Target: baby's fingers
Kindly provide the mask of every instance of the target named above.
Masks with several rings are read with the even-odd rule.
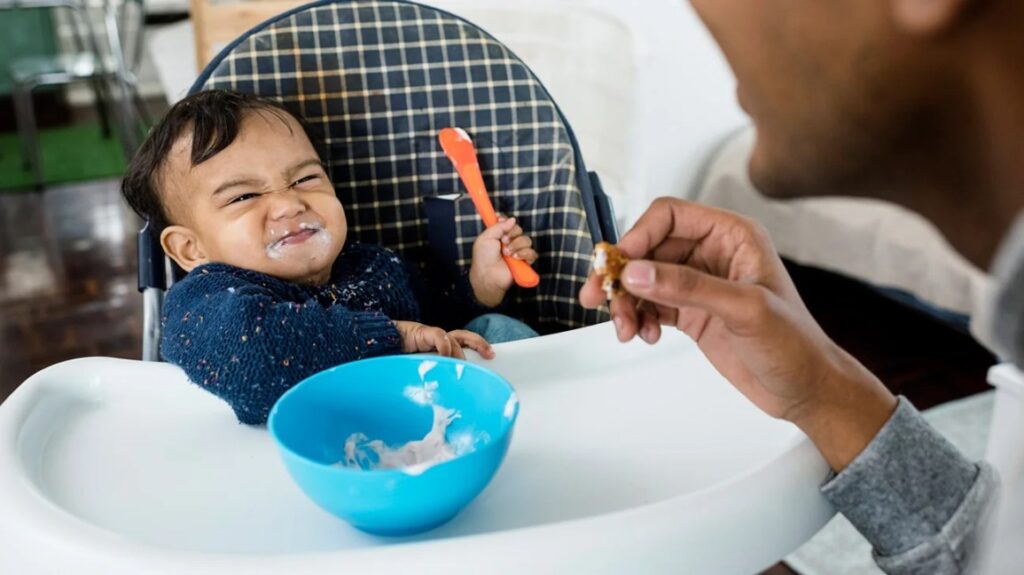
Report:
[[[449,333],[460,345],[474,350],[486,359],[491,359],[496,356],[491,346],[482,336],[473,332],[465,330],[456,330]]]
[[[433,347],[439,355],[449,357],[452,353],[452,343],[447,333],[441,328],[432,327],[428,328],[430,341]]]
[[[457,338],[449,337],[449,340],[451,344],[451,353],[450,357],[458,359],[465,359],[465,355],[459,342]]]
[[[520,236],[513,239],[503,247],[503,254],[511,256],[519,252],[526,250],[532,246],[532,240],[527,236]]]
[[[512,257],[525,261],[527,263],[532,264],[538,259],[539,255],[533,248],[527,248],[512,254]]]
[[[503,239],[503,243],[509,243],[514,240],[520,237],[523,237],[524,233],[522,227],[517,224],[509,230]]]

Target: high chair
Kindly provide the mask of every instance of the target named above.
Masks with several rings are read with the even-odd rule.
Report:
[[[28,379],[0,409],[0,573],[322,573],[339,571],[389,573],[754,573],[769,566],[818,531],[834,513],[818,490],[829,467],[799,429],[761,413],[723,379],[690,338],[671,329],[657,346],[618,343],[605,312],[585,312],[576,300],[595,241],[617,237],[597,178],[588,172],[566,118],[528,68],[488,34],[450,13],[399,0],[319,1],[272,18],[228,45],[205,70],[192,89],[231,88],[277,98],[313,124],[328,146],[326,161],[356,238],[393,247],[424,267],[448,260],[464,267],[481,223],[436,140],[438,129],[454,125],[469,131],[478,148],[484,176],[497,209],[519,217],[538,245],[541,286],[514,294],[513,312],[550,335],[495,346],[497,357],[484,364],[514,385],[522,409],[506,461],[489,487],[451,523],[419,536],[394,541],[366,536],[313,505],[289,479],[265,428],[237,425],[229,405],[191,384],[180,369],[167,363],[88,358],[57,364]],[[143,232],[142,282],[157,297],[173,275],[150,234]]]

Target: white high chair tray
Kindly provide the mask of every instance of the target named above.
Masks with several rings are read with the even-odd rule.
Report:
[[[0,408],[0,573],[43,573],[273,573],[373,572],[384,573],[755,573],[790,552],[824,525],[833,512],[817,489],[828,472],[824,461],[798,429],[760,413],[719,375],[688,337],[671,330],[657,346],[618,343],[609,323],[562,334],[496,346],[498,358],[484,364],[506,377],[517,389],[522,406],[508,457],[489,487],[448,525],[414,538],[391,540],[364,535],[312,504],[290,480],[266,428],[239,425],[227,405],[189,382],[174,365],[90,357],[54,365],[28,379]]]

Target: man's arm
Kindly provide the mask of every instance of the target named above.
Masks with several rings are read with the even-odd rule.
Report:
[[[972,464],[926,422],[905,398],[901,398],[897,409],[870,443],[853,461],[824,485],[822,491],[833,504],[872,544],[876,561],[885,573],[904,575],[940,575],[966,573],[972,567],[980,528],[984,523],[998,487],[993,469],[986,463]]]
[[[931,429],[905,401],[898,401],[868,370],[828,338],[809,313],[766,234],[756,223],[735,214],[674,199],[659,199],[617,245],[632,261],[624,268],[623,285],[629,294],[612,299],[611,311],[620,340],[626,341],[638,335],[651,344],[659,339],[662,325],[674,326],[691,337],[723,376],[766,414],[794,422],[808,435],[838,475],[824,487],[824,492],[874,545],[878,564],[894,573],[961,573],[966,566],[995,488],[991,469],[973,465]],[[598,277],[591,277],[580,293],[581,304],[594,307],[605,301]]]

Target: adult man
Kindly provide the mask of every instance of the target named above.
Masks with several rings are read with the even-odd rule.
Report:
[[[737,77],[740,103],[752,118],[758,133],[749,168],[752,182],[767,195],[784,198],[823,194],[875,195],[903,204],[931,219],[958,250],[979,266],[993,266],[1001,282],[995,330],[1005,356],[1022,366],[1024,357],[1024,223],[1013,224],[1024,207],[1024,37],[1024,4],[1016,0],[837,0],[826,2],[691,0],[721,46]],[[836,473],[821,489],[873,544],[878,565],[890,573],[936,574],[969,572],[975,565],[977,540],[998,487],[990,466],[969,462],[929,427],[905,399],[896,399],[866,368],[828,339],[809,314],[764,232],[750,221],[730,213],[665,199],[657,201],[621,241],[618,247],[633,259],[623,274],[630,295],[614,299],[610,308],[620,340],[638,336],[652,344],[660,337],[661,324],[675,326],[694,338],[721,373],[764,412],[794,422],[812,439]],[[598,306],[604,297],[593,277],[579,294],[583,305]]]

